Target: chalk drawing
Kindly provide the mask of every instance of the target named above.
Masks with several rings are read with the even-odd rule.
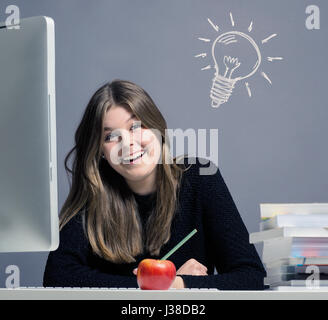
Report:
[[[252,77],[262,65],[263,61],[260,49],[258,43],[265,45],[272,39],[277,37],[277,33],[273,33],[257,43],[249,34],[236,30],[224,32],[216,36],[214,40],[202,37],[198,37],[199,40],[207,43],[211,43],[211,51],[213,64],[208,64],[200,69],[201,71],[215,69],[214,77],[212,79],[212,85],[210,91],[211,107],[217,108],[228,101],[233,92],[237,82]],[[207,18],[208,23],[214,30],[217,33],[221,32],[221,28],[209,18]],[[204,52],[193,56],[199,58],[205,61],[210,55]],[[270,62],[283,60],[283,57],[266,57],[265,61]],[[249,82],[244,82],[248,96],[252,97],[251,87]],[[261,71],[261,76],[272,85],[270,77],[263,71]],[[234,30],[236,24],[231,12],[229,13],[231,25]],[[253,32],[253,19],[247,29],[248,33]],[[244,57],[246,51],[248,56]]]

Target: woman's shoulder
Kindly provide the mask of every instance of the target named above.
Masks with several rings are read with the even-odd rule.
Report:
[[[204,201],[211,201],[213,197],[217,196],[219,194],[229,196],[229,192],[227,186],[218,166],[213,160],[211,160],[199,157],[184,157],[183,161],[185,165],[188,169],[184,172],[184,178],[183,189],[187,189],[188,192],[192,190],[196,191],[200,196],[201,194]]]
[[[85,211],[81,210],[80,211],[70,218],[64,225],[61,229],[60,232],[60,242],[64,245],[62,246],[71,247],[77,246],[81,248],[82,244],[87,244],[87,238],[85,230],[85,225],[84,218],[85,220],[84,212]]]
[[[178,163],[182,164],[184,169],[182,177],[182,189],[195,190],[195,191],[200,189],[207,188],[207,186],[217,182],[218,178],[218,175],[220,179],[220,173],[217,165],[211,160],[200,157],[194,156],[182,156],[178,159]]]
[[[218,171],[218,167],[212,160],[200,157],[194,156],[188,156],[184,155],[176,158],[177,163],[182,164],[183,164],[185,168],[184,173],[185,171],[185,175],[196,177],[212,175],[215,175]]]
[[[85,225],[84,227],[85,221],[85,211],[81,209],[80,211],[79,211],[74,215],[68,219],[68,220],[61,229],[61,234],[72,234],[72,233],[76,234],[80,234],[84,233],[84,231]]]

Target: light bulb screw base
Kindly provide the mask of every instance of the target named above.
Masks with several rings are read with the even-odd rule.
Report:
[[[213,82],[212,87],[210,93],[210,97],[212,100],[212,107],[214,108],[218,108],[221,104],[226,103],[229,99],[231,95],[235,85],[236,81],[237,80],[233,79],[226,78],[220,75],[216,75],[213,79]]]

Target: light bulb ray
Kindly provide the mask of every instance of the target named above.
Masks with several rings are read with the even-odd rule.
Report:
[[[194,56],[195,57],[197,58],[200,57],[204,58],[208,55],[206,53],[201,53]]]
[[[248,32],[251,32],[253,27],[253,22],[252,20],[248,28]]]
[[[267,60],[270,62],[277,60],[283,60],[283,58],[281,57],[267,57]]]
[[[202,38],[200,37],[197,39],[205,42],[210,42],[211,40],[206,38]]]
[[[277,36],[277,34],[273,34],[271,35],[266,38],[262,40],[262,44],[266,43],[273,38]]]
[[[204,67],[200,70],[203,70],[201,71],[211,69],[211,66],[209,65],[205,67]]]
[[[234,28],[235,24],[231,11],[230,13],[230,17],[231,23]]]
[[[272,84],[272,82],[268,76],[265,72],[261,72],[261,74],[270,84],[271,86]]]
[[[245,84],[249,97],[253,96],[252,95],[251,90],[249,86],[249,83],[247,82],[245,82]]]
[[[212,27],[213,27],[216,32],[220,31],[219,30],[219,29],[218,25],[216,25],[208,18],[207,20]]]

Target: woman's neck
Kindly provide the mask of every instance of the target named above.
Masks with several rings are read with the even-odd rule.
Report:
[[[156,172],[152,172],[150,175],[143,179],[138,181],[134,181],[128,180],[126,181],[132,191],[140,195],[146,195],[152,193],[156,191]]]

